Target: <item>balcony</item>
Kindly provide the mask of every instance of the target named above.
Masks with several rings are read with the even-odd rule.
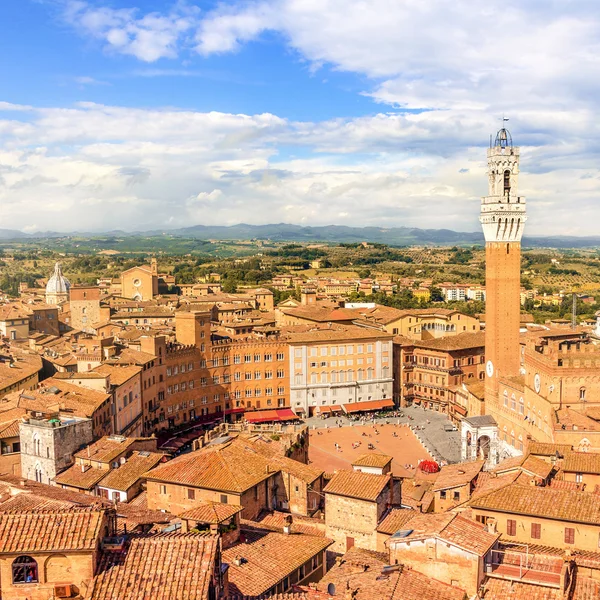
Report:
[[[504,549],[492,550],[489,556],[492,560],[486,563],[486,573],[490,577],[554,588],[561,589],[562,571],[565,563],[562,558],[555,556],[529,553],[526,545],[521,545],[518,549],[504,546]]]

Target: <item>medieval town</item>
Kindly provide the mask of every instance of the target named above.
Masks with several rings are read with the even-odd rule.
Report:
[[[91,600],[276,600],[590,600],[600,598],[600,330],[593,319],[553,319],[537,324],[522,311],[521,240],[527,218],[525,198],[519,195],[519,149],[503,126],[487,149],[489,188],[481,203],[480,219],[485,237],[485,286],[447,284],[443,294],[484,293],[485,312],[474,315],[451,307],[399,308],[347,297],[369,282],[328,282],[326,286],[291,273],[257,287],[225,292],[216,274],[205,281],[182,283],[159,269],[157,258],[90,285],[70,284],[68,269],[58,262],[40,287],[21,282],[17,299],[4,294],[0,310],[0,587],[3,600],[65,598]],[[295,288],[299,293],[280,300],[278,291]],[[427,281],[414,289],[429,292]],[[378,281],[378,288],[399,283]]]

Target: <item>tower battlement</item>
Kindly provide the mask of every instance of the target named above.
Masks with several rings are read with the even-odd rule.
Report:
[[[520,148],[512,145],[512,138],[506,129],[501,129],[496,136],[495,145],[489,148],[487,152],[488,170],[488,195],[482,197],[480,218],[486,242],[521,242],[525,222],[527,218],[525,197],[518,195],[518,183]]]

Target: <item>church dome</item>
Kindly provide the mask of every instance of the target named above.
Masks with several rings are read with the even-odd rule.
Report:
[[[56,263],[55,266],[54,273],[48,281],[46,288],[46,294],[68,294],[71,285],[68,279],[62,274],[61,265],[60,263]]]

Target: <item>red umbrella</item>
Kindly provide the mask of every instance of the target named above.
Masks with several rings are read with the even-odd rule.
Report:
[[[430,460],[424,460],[420,462],[419,467],[423,472],[428,473],[435,473],[439,472],[440,468],[437,462]]]

